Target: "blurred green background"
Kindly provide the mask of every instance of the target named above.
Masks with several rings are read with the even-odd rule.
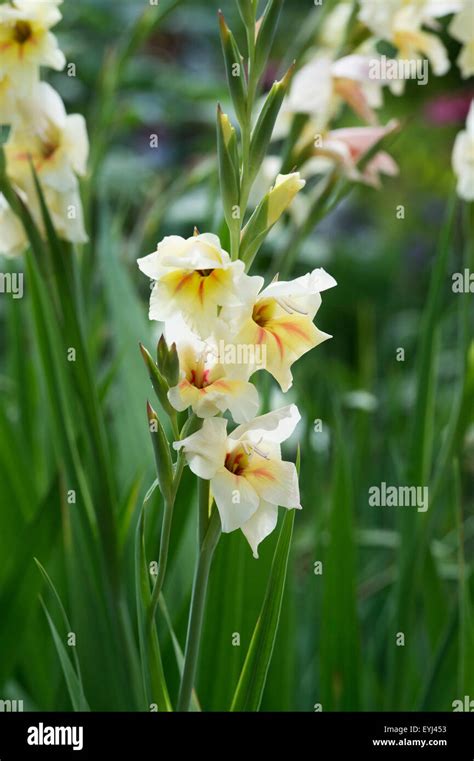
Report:
[[[338,287],[326,293],[316,324],[335,337],[297,363],[292,390],[283,398],[271,378],[258,378],[263,396],[271,407],[296,402],[303,418],[288,454],[295,456],[297,438],[301,443],[302,512],[298,512],[279,631],[262,706],[262,710],[384,710],[452,710],[452,701],[474,693],[474,637],[472,560],[474,544],[474,367],[472,295],[454,296],[450,277],[472,261],[472,221],[468,210],[453,204],[452,144],[465,119],[473,89],[453,67],[448,75],[421,87],[409,82],[404,97],[386,95],[381,122],[398,117],[403,126],[391,150],[400,167],[399,177],[386,179],[380,192],[358,185],[302,246],[293,277],[321,265],[337,279]],[[39,600],[41,592],[66,648],[68,630],[74,632],[87,703],[94,710],[146,710],[139,698],[135,612],[134,533],[140,504],[155,475],[144,404],[152,394],[137,346],[140,340],[152,351],[160,332],[147,318],[149,287],[135,264],[166,234],[192,235],[192,230],[218,231],[221,220],[215,159],[215,102],[230,111],[217,27],[217,2],[201,0],[170,3],[171,9],[121,67],[119,50],[130,41],[130,30],[147,3],[127,0],[66,0],[57,34],[68,61],[76,64],[76,76],[54,73],[48,78],[64,98],[68,110],[85,114],[90,132],[92,185],[87,226],[91,239],[81,271],[85,291],[84,320],[100,402],[105,412],[111,467],[118,493],[116,521],[121,553],[116,582],[121,584],[120,627],[110,613],[102,581],[104,560],[85,532],[77,505],[65,504],[61,469],[32,320],[28,279],[24,300],[1,299],[0,524],[0,698],[24,699],[25,709],[71,710],[71,701],[55,644]],[[242,534],[224,535],[216,553],[211,578],[197,692],[205,710],[228,710],[263,597],[278,532],[263,543],[259,560],[254,560]],[[164,594],[177,639],[184,646],[194,560],[196,509],[191,478],[186,474],[179,496]],[[281,74],[295,44],[315,12],[311,1],[286,2],[269,67],[268,83]],[[379,483],[430,485],[430,509],[425,515],[409,508],[373,508],[368,505],[368,488]],[[176,695],[179,674],[169,630],[160,614],[159,627],[163,661],[172,696]],[[268,240],[254,270],[273,277],[275,260],[285,242],[283,230]],[[102,476],[90,445],[79,435],[77,444],[86,478],[100,485]],[[147,528],[149,560],[157,559],[161,506],[155,494]],[[69,629],[33,561],[36,556],[54,582],[70,620]],[[232,0],[220,6],[239,39],[240,21]],[[79,404],[69,412],[80,431],[84,412]],[[336,126],[355,123],[344,111]],[[447,39],[453,62],[459,47]],[[399,632],[405,634],[405,647],[395,644]],[[405,206],[405,219],[397,219],[397,206]],[[152,134],[158,135],[158,148],[149,148]],[[399,347],[405,350],[405,362],[396,361]],[[233,633],[240,633],[240,646],[232,646]]]

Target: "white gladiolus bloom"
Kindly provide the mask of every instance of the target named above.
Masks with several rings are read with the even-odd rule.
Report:
[[[177,349],[181,376],[178,384],[169,390],[168,398],[172,406],[179,412],[191,407],[196,415],[202,418],[208,418],[229,410],[234,420],[238,423],[252,419],[258,411],[259,399],[256,387],[248,382],[249,370],[247,365],[238,364],[228,350],[229,345],[224,334],[217,340],[202,341],[188,329],[183,320],[179,319],[167,323],[165,332],[168,344],[174,341]]]
[[[42,185],[58,192],[69,192],[77,189],[77,175],[85,175],[89,148],[86,125],[83,116],[78,114],[68,115],[59,94],[47,83],[42,82],[34,88],[33,95],[21,105],[23,126],[14,127],[5,148],[8,175],[20,186],[31,176],[30,157]]]
[[[458,65],[464,78],[474,75],[474,2],[471,0],[464,0],[464,5],[462,9],[453,19],[449,27],[449,32],[455,39],[463,44],[463,46],[457,60]]]
[[[280,444],[291,436],[300,418],[297,407],[292,405],[256,418],[251,422],[237,427],[231,434],[227,435],[227,421],[222,418],[212,418],[205,420],[201,429],[184,440],[175,442],[173,446],[177,450],[183,449],[190,468],[197,476],[210,481],[210,487],[220,515],[223,532],[228,533],[238,529],[242,530],[252,549],[254,557],[258,557],[258,546],[274,529],[277,523],[278,506],[297,509],[301,507],[297,472],[294,463],[282,461]]]
[[[340,105],[344,101],[353,109],[356,114],[369,123],[376,123],[376,117],[373,110],[382,104],[381,89],[386,83],[370,78],[372,57],[353,54],[335,61],[327,56],[318,56],[302,67],[294,76],[289,95],[284,104],[284,112],[309,114],[318,128],[324,128],[336,114]]]
[[[459,133],[456,138],[453,151],[452,160],[453,169],[458,179],[457,190],[458,196],[467,201],[474,201],[474,100],[472,100],[466,124],[466,129]]]
[[[449,60],[443,44],[437,35],[424,30],[423,26],[437,29],[435,19],[456,11],[460,10],[462,0],[382,0],[360,0],[361,9],[359,15],[360,20],[379,38],[391,42],[398,50],[400,59],[409,60],[418,59],[423,55],[430,61],[434,74],[443,76],[449,69]]]
[[[316,269],[312,272],[288,282],[275,280],[263,290],[248,294],[248,300],[244,306],[234,309],[223,309],[221,316],[230,326],[235,335],[234,341],[236,345],[251,345],[264,347],[266,358],[265,369],[273,375],[285,393],[292,385],[291,365],[304,354],[332,336],[321,331],[313,324],[313,320],[322,302],[321,292],[336,285],[336,281],[322,269]],[[254,370],[263,369],[255,365]]]
[[[55,37],[49,30],[62,18],[57,6],[63,1],[61,0],[15,0],[0,5],[0,78],[7,76],[17,93],[27,93],[39,78],[39,66],[45,66],[60,70],[65,66],[65,55],[60,51]]]
[[[165,321],[180,314],[187,324],[204,339],[209,337],[215,330],[219,307],[241,305],[243,298],[255,281],[260,282],[260,278],[250,277],[244,273],[244,263],[240,260],[232,262],[228,254],[221,246],[219,238],[213,234],[208,233],[196,235],[187,239],[177,236],[166,236],[159,244],[155,252],[137,261],[141,271],[155,282],[151,296],[149,314],[150,319]]]
[[[21,100],[18,107],[21,118],[19,124],[14,124],[4,150],[9,178],[25,195],[28,207],[40,229],[44,233],[42,217],[30,165],[31,161],[39,179],[52,220],[60,237],[71,242],[81,243],[86,241],[77,175],[85,175],[89,147],[85,119],[79,114],[68,115],[59,94],[47,83],[41,82],[33,88],[31,96]]]

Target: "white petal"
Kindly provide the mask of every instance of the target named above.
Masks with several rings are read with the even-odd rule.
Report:
[[[372,58],[367,56],[353,54],[339,59],[332,64],[331,71],[333,76],[338,77],[351,79],[362,82],[366,81],[370,81],[370,74]]]
[[[162,260],[164,256],[173,253],[178,255],[186,243],[185,239],[180,236],[166,236],[157,246],[157,250],[148,255],[137,260],[138,265],[140,270],[151,279],[156,280],[163,274],[163,269]]]
[[[82,176],[86,173],[86,166],[89,149],[88,137],[86,123],[84,117],[80,114],[72,114],[67,116],[64,128],[64,136],[67,143],[67,148],[68,156],[76,173]]]
[[[227,421],[222,418],[209,418],[204,421],[201,429],[183,440],[174,442],[172,447],[176,450],[184,449],[187,461],[192,472],[201,478],[208,480],[212,478],[225,462],[227,434],[226,435]]]
[[[280,409],[258,417],[249,423],[238,426],[230,435],[230,439],[236,440],[241,438],[245,435],[252,434],[252,438],[261,438],[270,442],[281,443],[290,437],[301,417],[296,405],[293,404]]]
[[[45,82],[40,82],[35,89],[33,97],[33,108],[37,109],[41,114],[43,118],[45,117],[49,120],[53,121],[58,127],[63,127],[66,120],[66,108],[59,94],[52,86]]]
[[[230,395],[226,397],[226,401],[227,407],[236,423],[242,423],[253,419],[259,408],[259,397],[257,389],[253,384],[249,382],[245,384],[243,393],[237,396]]]
[[[281,299],[284,301],[288,301],[289,307],[293,306],[313,319],[321,304],[321,300],[320,293],[337,285],[335,279],[321,268],[318,268],[313,271],[291,281],[274,281],[261,292],[259,299],[270,298]]]
[[[297,472],[294,463],[270,458],[266,460],[255,453],[250,461],[249,467],[245,473],[247,479],[261,498],[270,503],[288,508],[300,508],[300,496]]]
[[[137,260],[137,263],[140,270],[151,279],[156,279],[159,275],[157,256],[157,251],[150,254]]]
[[[221,468],[211,480],[211,490],[220,514],[223,532],[228,533],[242,527],[257,510],[259,503],[259,497],[253,488],[244,477],[233,474],[225,468]]]
[[[258,559],[258,546],[267,536],[271,534],[277,525],[278,517],[278,508],[274,505],[261,500],[258,510],[254,514],[241,528],[252,550],[254,558]]]
[[[306,113],[326,116],[332,95],[333,85],[331,70],[331,58],[322,57],[314,60],[305,65],[295,74],[288,99],[288,106],[295,113]]]

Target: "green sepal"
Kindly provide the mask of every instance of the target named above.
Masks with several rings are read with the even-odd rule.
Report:
[[[167,392],[168,394],[169,387],[168,383],[159,370],[157,365],[146,348],[140,343],[140,350],[154,390],[159,401],[166,413],[170,416],[174,416],[175,411],[168,401]]]
[[[239,164],[236,132],[230,121],[219,105],[217,115],[217,138],[220,184],[225,218],[230,229],[236,226],[240,226],[240,217],[235,215],[235,209],[239,207],[240,193]]]
[[[154,451],[158,482],[165,502],[169,504],[172,500],[173,484],[173,467],[169,444],[164,430],[155,411],[147,401],[147,414],[150,433]]]
[[[255,74],[257,78],[260,78],[266,66],[273,42],[284,0],[269,0],[260,22],[256,43],[255,58]]]
[[[240,124],[244,124],[247,117],[246,113],[247,109],[247,86],[244,72],[243,59],[233,35],[226,23],[222,12],[219,12],[219,20],[221,41],[225,64],[228,85],[236,114]]]
[[[287,94],[292,76],[295,68],[295,64],[292,65],[283,78],[283,79],[274,83],[267,97],[252,134],[250,149],[249,166],[249,173],[250,183],[252,183],[260,169],[268,148],[279,112],[285,96]]]

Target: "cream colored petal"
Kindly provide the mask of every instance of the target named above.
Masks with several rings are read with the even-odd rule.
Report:
[[[304,66],[294,75],[288,100],[288,108],[295,113],[318,114],[327,114],[333,90],[333,83],[331,71],[332,62],[329,57],[322,57],[313,60]]]
[[[289,314],[274,320],[266,329],[266,369],[274,376],[281,386],[282,391],[286,392],[291,386],[292,380],[290,369],[293,363],[309,351],[331,337],[330,335],[319,330],[309,318],[295,314]]]
[[[253,488],[244,477],[234,474],[222,467],[211,480],[211,491],[216,503],[221,520],[223,533],[229,533],[243,526],[257,510],[259,503],[259,497]]]
[[[48,187],[44,187],[45,199],[51,214],[53,222],[60,236],[66,240],[75,243],[85,243],[88,239],[84,224],[82,204],[76,181],[75,187],[67,192],[57,191]]]
[[[183,440],[174,442],[172,447],[177,451],[184,449],[187,461],[191,471],[201,478],[208,480],[212,478],[225,462],[227,435],[226,431],[227,421],[222,418],[209,418],[204,421],[201,429]]]
[[[258,509],[253,515],[241,528],[252,550],[254,558],[258,559],[258,548],[261,542],[273,532],[277,524],[278,518],[278,507],[274,505],[261,500]]]
[[[185,380],[183,380],[176,386],[169,389],[167,395],[169,401],[175,410],[181,412],[192,406],[194,406],[199,396],[199,391]]]
[[[293,463],[270,458],[266,459],[255,453],[249,458],[249,463],[245,470],[245,476],[247,480],[253,487],[261,499],[273,504],[289,508],[300,508],[300,497],[297,470]]]
[[[79,114],[72,114],[67,116],[63,132],[68,157],[75,172],[81,176],[85,175],[87,166],[87,161],[89,150],[89,144],[86,123],[84,117]]]
[[[297,406],[293,404],[258,417],[248,423],[239,426],[230,434],[229,438],[233,440],[238,440],[250,434],[257,439],[261,438],[270,442],[281,443],[290,437],[301,418]]]
[[[253,419],[258,411],[259,405],[259,398],[257,389],[253,384],[245,381],[223,378],[210,385],[211,396],[217,408],[222,412],[229,410],[233,418],[236,423],[242,423]]]
[[[137,263],[140,270],[142,272],[151,279],[156,280],[161,273],[161,269],[159,266],[159,261],[157,251],[150,254],[137,260]]]

